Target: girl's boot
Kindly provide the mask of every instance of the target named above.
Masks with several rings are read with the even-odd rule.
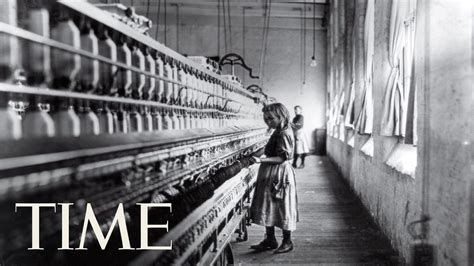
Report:
[[[276,239],[275,234],[275,233],[273,225],[272,227],[266,227],[266,232],[265,237],[263,241],[256,245],[253,245],[249,248],[253,249],[258,250],[267,250],[274,249],[278,247],[278,243]]]

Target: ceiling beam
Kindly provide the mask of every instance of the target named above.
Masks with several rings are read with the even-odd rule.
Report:
[[[168,0],[166,5],[177,4],[181,6],[200,7],[204,9],[213,8],[213,7],[217,8],[218,4],[217,0],[202,0],[198,1],[188,0]],[[295,0],[291,1],[285,0],[272,0],[271,8],[287,8],[300,7],[304,4],[306,4],[309,10],[312,10],[313,2],[306,0],[297,1]],[[252,8],[265,9],[265,2],[252,0],[252,1],[244,1],[230,1],[229,3],[231,8]],[[141,0],[134,3],[135,8],[143,9],[147,7],[147,0]],[[325,1],[319,0],[316,3],[316,9],[324,9],[327,5]],[[157,9],[158,5],[157,1],[150,0],[150,10]]]
[[[213,17],[217,17],[217,10],[213,9],[205,9],[194,7],[179,7],[180,16],[195,15],[209,16]],[[302,16],[301,9],[296,8],[287,10],[274,10],[272,7],[271,14],[271,18],[301,18]],[[246,9],[245,14],[246,17],[264,17],[264,10]],[[243,15],[242,10],[236,11],[231,11],[231,17],[242,17]],[[322,19],[324,16],[324,11],[318,10],[315,15],[315,19]],[[307,19],[313,19],[313,11],[306,11],[303,17]],[[146,13],[146,8],[136,8],[136,12],[142,15]],[[171,8],[167,10],[169,16],[173,16],[175,12],[175,8]],[[152,18],[156,17],[156,10],[151,10],[149,13],[149,17]],[[163,9],[160,10],[163,12]]]
[[[191,16],[180,16],[179,22],[181,26],[187,26],[191,27],[196,26],[202,26],[217,27],[217,18],[213,16],[193,15]],[[271,18],[269,26],[272,29],[296,29],[301,30],[302,25],[301,22],[301,18],[295,18],[288,17],[284,18]],[[263,17],[246,17],[246,28],[261,29],[263,28]],[[168,16],[167,19],[169,27],[174,27],[177,19],[173,16]],[[316,30],[325,30],[326,28],[322,26],[322,19],[316,19]],[[242,26],[242,20],[234,20],[232,26],[240,29]],[[307,20],[307,31],[311,33],[312,27],[311,20]],[[156,23],[155,22],[151,31],[155,31]],[[163,20],[160,20],[160,27],[163,27]]]
[[[169,0],[166,2],[170,4],[173,3],[189,4],[208,5],[217,5],[218,0]],[[229,2],[231,6],[243,6],[264,5],[266,1],[264,0],[230,0]],[[313,4],[313,0],[271,0],[272,4],[280,4],[278,3],[287,4]],[[135,0],[133,5],[146,5],[149,0]],[[319,5],[327,5],[329,1],[325,0],[315,0],[314,2]],[[150,0],[150,4],[154,4],[158,1],[154,0]]]

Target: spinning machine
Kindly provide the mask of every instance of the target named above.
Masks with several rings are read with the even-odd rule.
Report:
[[[246,240],[245,222],[258,167],[250,163],[250,156],[260,155],[268,137],[261,115],[262,102],[258,95],[244,89],[234,78],[230,81],[220,74],[214,62],[197,57],[187,58],[159,43],[146,34],[152,22],[121,5],[94,5],[84,1],[30,1],[4,0],[0,12],[0,204],[1,211],[0,264],[28,265],[216,265],[232,263],[232,253],[229,242],[234,233],[238,231],[240,240]],[[69,203],[68,223],[69,233],[66,243],[72,250],[58,250],[64,243],[64,214],[58,204],[56,210],[42,208],[40,212],[39,240],[42,250],[32,250],[32,209],[14,207],[17,203]],[[140,250],[140,207],[136,203],[171,203],[172,209],[148,209],[148,224],[168,224],[168,230],[148,228],[148,246],[173,245],[171,250]],[[104,235],[111,229],[111,234],[104,252],[90,226],[83,235],[84,214],[89,203]],[[123,242],[116,226],[111,228],[120,203],[123,207],[130,243],[135,250],[121,250]],[[77,250],[81,243],[88,250]]]

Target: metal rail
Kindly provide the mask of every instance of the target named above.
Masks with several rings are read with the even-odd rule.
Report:
[[[163,76],[157,75],[123,63],[115,61],[97,54],[94,54],[88,51],[78,49],[66,44],[45,37],[11,25],[0,21],[0,32],[39,44],[48,46],[52,48],[62,50],[71,53],[75,54],[105,63],[111,65],[115,66],[123,70],[128,70],[164,81],[170,83],[177,84],[181,87],[184,87],[216,97],[232,101],[234,101],[222,96],[215,94],[211,92],[206,92],[197,88],[186,85]],[[250,98],[253,98],[253,96],[245,95]]]
[[[255,174],[255,170],[258,166],[252,166],[251,168],[243,170],[231,179],[227,181],[215,191],[214,196],[208,200],[195,210],[156,243],[152,245],[169,245],[170,241],[173,241],[173,245],[179,245],[181,239],[194,231],[199,231],[190,244],[183,250],[177,250],[176,246],[172,251],[149,251],[145,252],[129,264],[133,266],[144,265],[151,265],[159,260],[163,256],[169,256],[169,253],[173,253],[173,257],[172,265],[183,265],[186,261],[194,252],[199,251],[203,243],[209,235],[213,235],[215,248],[219,248],[217,241],[219,235],[218,228],[221,223],[227,219],[227,215],[234,209],[244,196],[251,183],[247,184],[242,180],[249,174]],[[200,224],[203,220],[208,220],[207,214],[212,213],[212,210],[216,210],[217,214],[213,217],[212,221],[208,222],[206,228],[199,230]],[[207,261],[210,256],[205,256]]]
[[[59,139],[55,138],[42,139],[42,143],[41,147],[37,147],[31,146],[39,140],[32,139],[28,142],[21,140],[3,143],[3,150],[0,154],[0,171],[22,167],[29,167],[40,164],[52,163],[72,159],[78,159],[82,157],[90,157],[113,153],[117,153],[129,150],[142,150],[148,148],[161,149],[160,153],[170,154],[170,148],[181,149],[191,147],[192,151],[215,145],[212,141],[224,137],[226,141],[246,138],[264,133],[264,129],[255,129],[229,132],[215,133],[211,131],[203,132],[200,130],[186,130],[151,133],[119,134],[110,136],[92,136],[81,138],[72,137]],[[172,151],[175,157],[181,154]],[[8,151],[18,149],[12,154]],[[155,156],[158,154],[151,154],[148,156]],[[181,146],[175,147],[178,142]],[[184,148],[183,145],[189,145]],[[111,141],[112,138],[116,139]]]
[[[82,180],[88,178],[116,173],[139,165],[152,163],[182,156],[206,148],[214,147],[224,144],[218,140],[210,140],[195,146],[191,145],[172,148],[162,148],[151,143],[142,143],[93,148],[82,150],[75,150],[26,156],[11,158],[0,159],[1,170],[9,177],[0,178],[0,198],[17,197],[25,193],[54,186],[69,184],[73,179]],[[234,151],[219,155],[213,158],[206,158],[206,162],[200,161],[198,165],[188,165],[186,169],[181,169],[178,176],[165,174],[163,181],[169,185],[170,182],[183,182],[182,177],[198,173],[205,169],[218,166],[225,160],[253,146],[258,148],[264,145],[266,138],[262,137],[257,139]],[[248,132],[248,133],[234,138],[228,134],[220,137],[226,136],[232,138],[228,141],[239,141],[247,138],[256,137],[263,132]],[[108,159],[102,159],[98,161],[89,161],[93,156],[109,154]],[[27,168],[28,172],[20,172],[10,176],[18,168]],[[37,165],[51,165],[40,171],[35,170]],[[157,151],[142,153],[149,147],[153,147]],[[126,151],[134,152],[117,157],[112,154],[122,154]],[[84,162],[81,158],[89,158],[88,162]]]
[[[219,75],[211,72],[203,67],[169,48],[148,36],[139,33],[114,18],[104,11],[85,1],[69,0],[59,0],[58,2],[86,16],[103,24],[112,29],[136,40],[172,58],[177,61],[196,69],[218,80],[223,84],[250,98],[254,98],[251,94],[241,88],[235,86],[231,83],[224,79]]]
[[[64,97],[74,99],[89,100],[93,101],[123,104],[128,104],[155,107],[166,109],[180,110],[193,112],[214,113],[239,117],[250,117],[245,115],[231,112],[227,112],[215,109],[202,109],[162,103],[153,101],[143,100],[139,100],[128,98],[115,97],[81,93],[68,91],[47,89],[45,88],[37,88],[29,86],[9,84],[0,82],[0,92],[6,92],[24,94],[37,95],[53,97]]]

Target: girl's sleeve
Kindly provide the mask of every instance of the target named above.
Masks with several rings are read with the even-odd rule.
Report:
[[[286,133],[281,133],[283,134],[279,134],[277,139],[276,140],[276,153],[277,155],[285,160],[287,160],[291,158],[293,153],[293,141],[292,136]]]

